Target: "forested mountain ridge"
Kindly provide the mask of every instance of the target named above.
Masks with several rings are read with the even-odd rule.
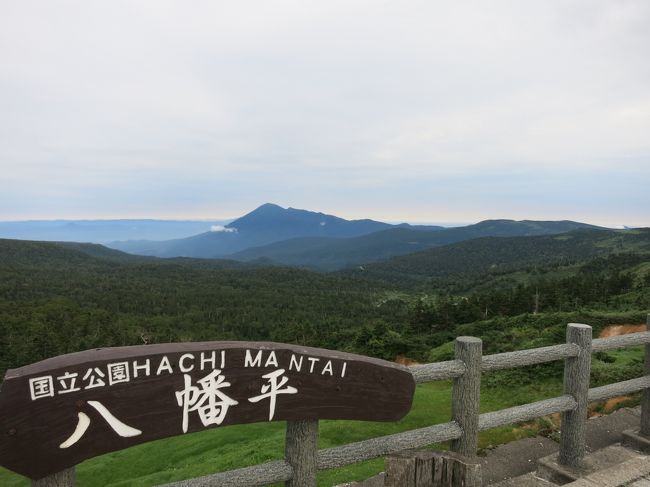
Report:
[[[143,258],[108,248],[99,244],[92,244],[69,242],[49,242],[7,239],[0,239],[0,260],[3,269],[42,268],[55,266],[59,267],[72,267],[88,265],[101,267],[110,266],[112,261],[133,262],[143,261]]]
[[[237,261],[222,259],[202,259],[176,258],[161,259],[156,257],[135,255],[113,249],[100,244],[69,242],[50,242],[8,239],[0,239],[0,261],[5,269],[19,268],[24,269],[38,268],[47,269],[65,269],[77,267],[86,267],[98,269],[109,269],[121,265],[149,264],[164,266],[181,265],[192,268],[221,269],[250,269],[257,265]]]
[[[421,283],[428,281],[441,285],[452,280],[456,282],[475,279],[481,275],[497,275],[520,269],[550,266],[566,265],[606,255],[629,252],[650,256],[650,228],[630,230],[579,230],[561,234],[524,237],[487,237],[468,240],[389,259],[382,262],[371,263],[346,272],[365,278],[409,285]]]
[[[138,240],[112,242],[110,247],[134,254],[162,257],[226,258],[244,261],[261,260],[278,264],[307,267],[327,271],[384,259],[397,255],[402,255],[432,247],[484,236],[524,236],[554,234],[579,229],[600,227],[572,221],[488,220],[462,227],[446,228],[435,226],[402,224],[396,225],[370,220],[348,220],[318,212],[282,207],[268,203],[222,227],[216,227],[211,231],[185,238],[162,241]]]
[[[278,264],[310,268],[325,271],[336,270],[363,262],[382,260],[397,255],[414,252],[431,246],[431,241],[436,239],[435,234],[445,231],[428,232],[406,228],[392,228],[378,232],[353,238],[304,237],[281,241],[261,247],[250,248],[228,256],[233,259],[248,262],[262,261]]]
[[[282,241],[260,247],[243,250],[227,257],[237,260],[250,261],[261,259],[281,264],[305,267],[328,271],[380,261],[391,257],[409,254],[426,249],[483,237],[518,237],[558,234],[581,229],[603,229],[592,225],[569,221],[540,221],[486,220],[473,225],[442,229],[432,232],[424,232],[411,228],[393,228],[354,238],[299,238]]]
[[[457,272],[449,268],[447,281],[418,281],[420,287],[404,286],[400,280],[375,280],[372,273],[321,273],[286,267],[256,267],[233,262],[190,259],[165,259],[131,256],[93,245],[0,240],[0,371],[63,353],[99,347],[179,341],[222,340],[270,340],[342,350],[391,359],[400,354],[425,359],[429,351],[453,338],[457,325],[524,313],[577,312],[633,312],[637,317],[650,307],[650,263],[647,243],[648,229],[626,232],[622,240],[619,232],[579,232],[549,238],[561,243],[595,234],[600,236],[588,246],[620,250],[592,258],[579,253],[569,267],[528,261],[523,251],[510,268],[528,277],[524,280],[511,279],[484,266],[468,273],[464,257],[451,261],[462,266]],[[541,237],[485,239],[499,244],[484,249],[499,253],[501,248]]]
[[[395,227],[394,225],[367,219],[361,220],[348,220],[323,213],[291,208],[286,209],[274,204],[267,203],[229,224],[211,231],[185,238],[166,241],[136,241],[114,242],[109,245],[117,249],[136,254],[163,257],[180,257],[214,258],[221,257],[249,248],[298,237],[316,237],[339,238],[355,237]],[[419,226],[413,228],[436,230],[443,227],[425,227]]]
[[[311,336],[321,335],[319,345],[344,349],[354,328],[381,318],[382,312],[373,306],[377,293],[386,289],[382,286],[343,277],[281,267],[257,268],[239,263],[185,259],[162,259],[115,255],[97,256],[98,248],[81,245],[76,248],[59,243],[0,240],[0,371],[63,353],[98,347],[160,342],[235,339],[313,342]]]

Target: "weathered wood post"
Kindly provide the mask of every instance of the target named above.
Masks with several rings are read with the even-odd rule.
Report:
[[[569,323],[567,329],[567,343],[575,344],[580,347],[578,356],[565,359],[564,376],[564,393],[573,396],[578,406],[573,410],[562,413],[559,464],[575,467],[579,466],[585,454],[585,437],[586,427],[591,360],[592,327],[584,324]]]
[[[32,487],[73,487],[75,484],[75,467],[71,467],[55,474],[50,475],[41,479],[32,481]]]
[[[299,421],[288,421],[286,432],[285,455],[286,460],[293,468],[293,478],[284,484],[288,487],[315,487],[317,484],[317,460],[319,429],[319,424],[318,420],[303,420]]]
[[[650,389],[644,389],[642,393],[641,412],[641,421],[640,432],[642,436],[650,437]],[[650,375],[650,343],[645,345],[644,375]],[[650,332],[650,314],[648,314],[646,329]]]
[[[481,367],[482,355],[482,340],[474,337],[458,337],[455,342],[455,358],[464,362],[466,369],[463,375],[454,379],[452,394],[452,418],[461,428],[463,432],[460,438],[451,442],[451,450],[467,457],[473,457],[477,454],[478,434],[478,426],[480,399]]]

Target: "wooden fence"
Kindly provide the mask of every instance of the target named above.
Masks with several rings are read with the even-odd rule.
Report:
[[[565,344],[483,356],[481,339],[471,337],[460,337],[455,340],[455,360],[409,367],[417,383],[453,379],[452,406],[452,418],[449,422],[318,451],[318,421],[296,421],[287,423],[285,459],[168,484],[165,487],[227,486],[253,486],[284,482],[290,487],[311,487],[316,485],[317,471],[336,468],[445,441],[451,441],[451,450],[467,457],[476,456],[478,432],[497,427],[529,420],[555,413],[562,413],[559,463],[577,467],[585,453],[585,433],[588,403],[642,391],[640,434],[650,437],[650,331],[592,340],[592,327],[582,324],[568,324]],[[481,373],[551,362],[564,359],[564,394],[558,397],[488,413],[479,414]],[[595,388],[589,388],[591,353],[645,345],[644,376]],[[34,486],[69,486],[74,482],[74,469],[34,482]]]

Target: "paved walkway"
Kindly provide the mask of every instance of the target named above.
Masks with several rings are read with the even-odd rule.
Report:
[[[487,451],[480,459],[482,467],[483,486],[499,483],[504,486],[521,487],[521,481],[515,478],[535,471],[539,459],[553,454],[558,451],[558,443],[544,437],[534,437],[520,440],[505,444]],[[638,427],[640,420],[640,408],[622,408],[609,415],[589,419],[587,423],[586,439],[588,451],[597,451],[622,441],[622,431]],[[346,486],[365,487],[383,487],[385,477],[381,474],[363,482],[346,484]],[[645,477],[620,487],[650,487],[650,478]],[[552,485],[541,479],[538,485]]]
[[[506,479],[516,477],[535,470],[539,459],[545,457],[558,451],[558,444],[548,438],[536,437],[516,441],[499,446],[487,452],[486,456],[481,458],[483,481],[485,486]],[[588,451],[595,451],[616,443],[620,443],[622,439],[622,431],[638,427],[640,420],[640,408],[622,408],[609,415],[591,418],[587,422],[586,438]]]
[[[648,475],[641,479],[634,481],[631,485],[630,483],[629,487],[650,487],[650,475]]]

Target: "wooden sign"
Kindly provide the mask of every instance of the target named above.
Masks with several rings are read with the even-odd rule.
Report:
[[[234,424],[281,420],[338,419],[381,421],[398,421],[410,410],[415,385],[411,373],[404,367],[385,361],[335,351],[263,342],[203,342],[152,345],[99,349],[59,356],[7,372],[0,393],[0,465],[33,479],[38,479],[72,466],[94,456],[156,439]]]

